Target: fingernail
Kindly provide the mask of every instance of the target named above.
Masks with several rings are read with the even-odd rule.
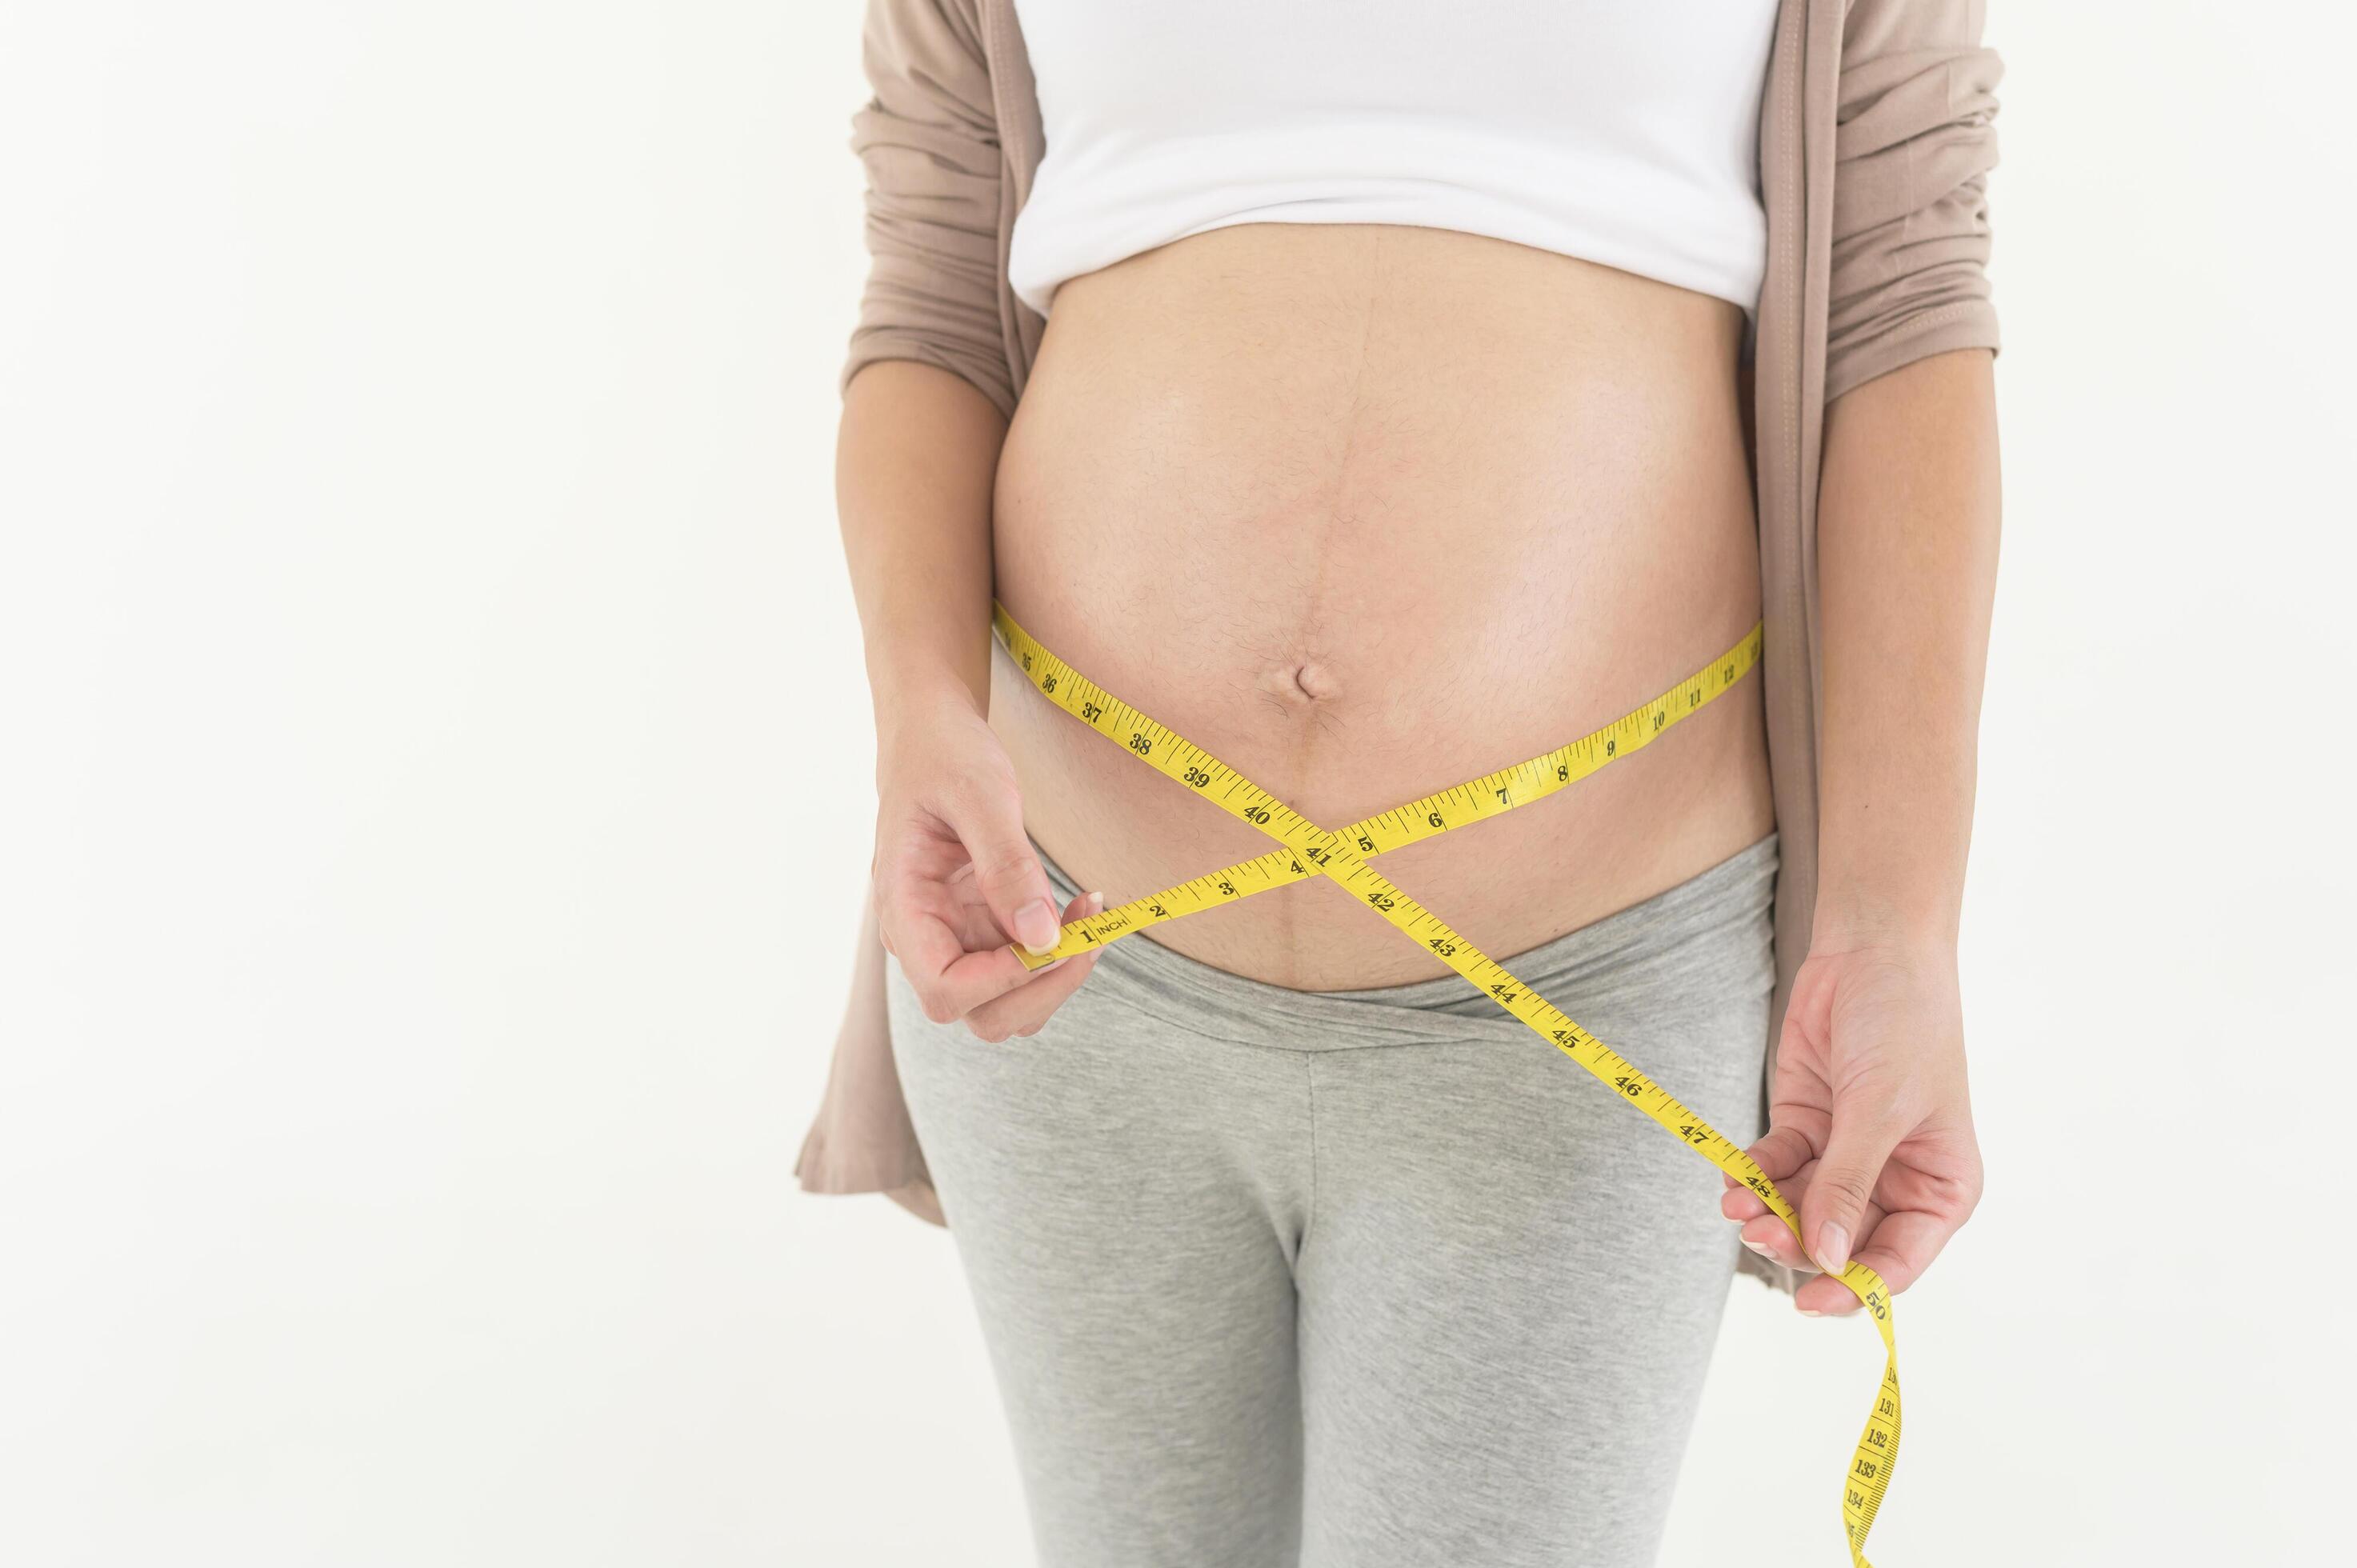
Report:
[[[1044,899],[1036,899],[1020,908],[1015,917],[1016,937],[1035,956],[1051,950],[1057,944],[1060,928],[1054,908]]]
[[[1095,891],[1089,894],[1089,906],[1092,913],[1102,913],[1105,908],[1105,895],[1101,891]]]
[[[1780,1262],[1769,1246],[1747,1237],[1739,1238],[1745,1246],[1758,1254],[1773,1262]]]
[[[1821,1271],[1829,1275],[1840,1275],[1848,1262],[1850,1241],[1846,1229],[1836,1222],[1828,1222],[1820,1228],[1815,1260]]]
[[[1824,1313],[1815,1309],[1799,1308],[1800,1315],[1813,1318],[1824,1316]]]

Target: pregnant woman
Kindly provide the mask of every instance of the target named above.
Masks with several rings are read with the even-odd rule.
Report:
[[[856,118],[874,264],[845,382],[838,497],[876,706],[879,804],[866,957],[802,1180],[813,1190],[886,1190],[952,1227],[1006,1403],[1042,1561],[1073,1566],[1646,1563],[1653,1555],[1736,1260],[1781,1281],[1862,1261],[1903,1292],[1969,1214],[1979,1191],[1954,960],[1998,522],[1986,209],[1996,66],[1967,0],[1658,0],[1652,5],[871,0],[865,50],[875,97]],[[1801,1237],[1330,878],[1297,880],[1034,969],[1064,924],[1270,851],[1270,839],[1057,706],[992,641],[993,597],[1046,650],[1318,824],[1335,828],[1547,752],[1649,703],[1763,629],[1760,664],[1651,743],[1542,800],[1383,854],[1375,868],[1749,1151],[1801,1211]],[[1806,1276],[1794,1301],[1813,1316],[1858,1308],[1838,1280]]]

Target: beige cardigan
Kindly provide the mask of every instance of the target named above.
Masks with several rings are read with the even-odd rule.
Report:
[[[1984,178],[1996,161],[1996,56],[1980,46],[1984,6],[1975,0],[1782,0],[1766,81],[1759,145],[1770,250],[1750,350],[1754,467],[1765,619],[1764,695],[1781,856],[1775,908],[1777,972],[1769,1054],[1811,932],[1817,864],[1817,595],[1813,528],[1824,408],[1831,400],[1875,377],[1939,351],[1998,346],[1985,269],[1989,243]],[[1011,418],[1045,324],[1015,298],[1005,278],[1009,237],[1044,148],[1040,113],[1013,0],[869,0],[863,53],[875,96],[854,118],[852,145],[865,164],[870,274],[842,381],[877,360],[918,360],[962,375]],[[802,1187],[815,1193],[882,1191],[936,1224],[943,1218],[898,1084],[888,1032],[883,958],[870,890],[849,999],[823,1103],[796,1165]],[[1745,1267],[1789,1289],[1790,1274],[1745,1251]]]

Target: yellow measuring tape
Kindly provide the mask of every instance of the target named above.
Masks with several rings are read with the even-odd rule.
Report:
[[[1738,682],[1760,659],[1763,628],[1757,625],[1727,653],[1673,689],[1602,728],[1544,755],[1333,831],[1317,826],[1229,766],[1089,681],[1028,635],[995,602],[994,624],[1006,647],[1033,685],[1061,709],[1125,747],[1148,765],[1276,840],[1284,848],[1066,925],[1055,948],[1037,956],[1012,947],[1028,969],[1098,948],[1148,926],[1319,875],[1340,885],[1712,1164],[1749,1188],[1799,1237],[1798,1212],[1751,1158],[1647,1077],[1373,870],[1366,859],[1544,798],[1641,746]],[[1896,1462],[1901,1424],[1890,1294],[1878,1273],[1853,1259],[1839,1278],[1864,1304],[1887,1348],[1883,1380],[1846,1478],[1843,1509],[1850,1552],[1857,1568],[1869,1568],[1863,1548]]]

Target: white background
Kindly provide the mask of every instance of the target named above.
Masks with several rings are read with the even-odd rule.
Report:
[[[845,996],[867,822],[868,722],[830,499],[834,378],[864,264],[846,121],[860,99],[855,4],[11,0],[0,11],[0,1560],[12,1564],[1018,1564],[1028,1547],[1012,1463],[950,1239],[877,1200],[802,1197],[788,1176]],[[1990,27],[2009,64],[1995,182],[2008,516],[1964,956],[1988,1198],[1901,1316],[1909,1450],[1876,1540],[1884,1564],[2289,1563],[2338,1511],[2317,1442],[2345,1439],[2348,1189],[2330,1155],[2348,1109],[2349,829],[2352,351],[2344,8],[2007,3]],[[1739,1282],[1663,1558],[1667,1563],[1841,1563],[1836,1483],[1879,1364],[1865,1325],[1809,1322]]]

